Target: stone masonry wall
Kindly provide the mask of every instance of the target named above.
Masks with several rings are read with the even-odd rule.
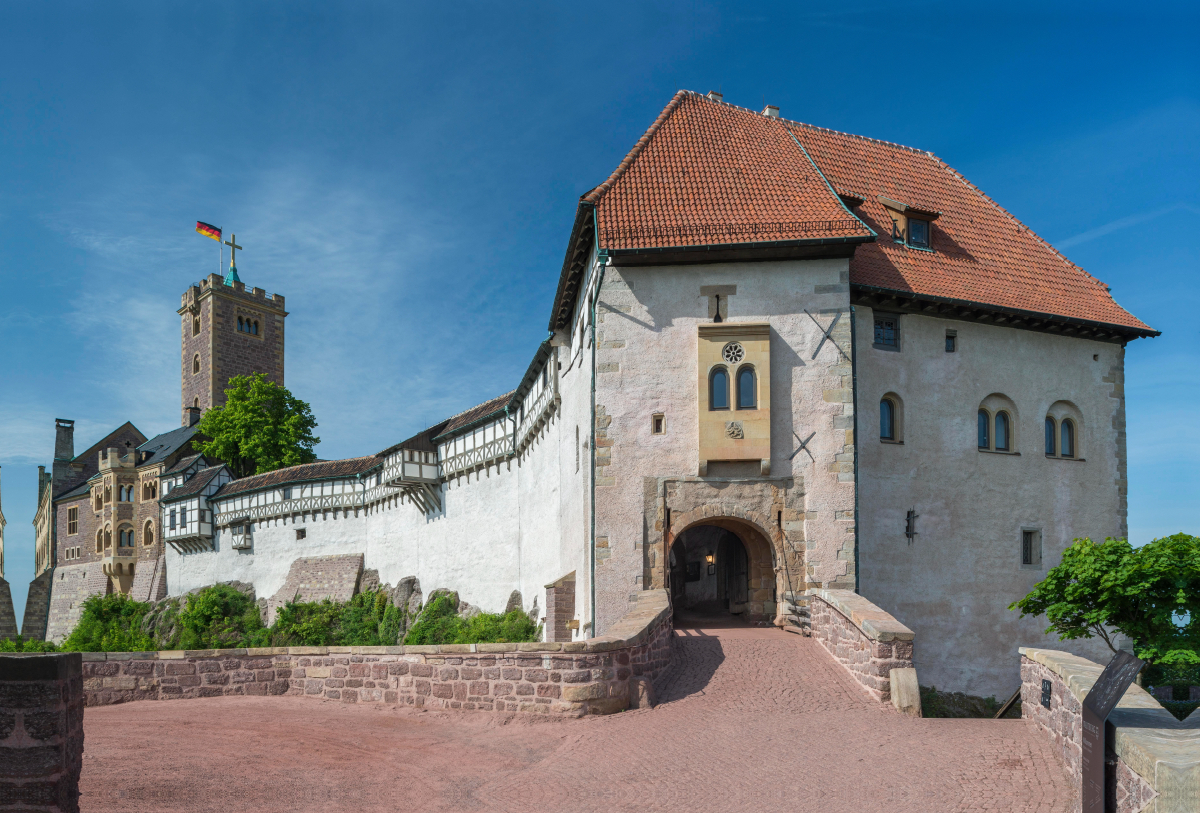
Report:
[[[575,615],[575,591],[576,585],[575,574],[572,573],[546,586],[546,598],[545,637],[548,642],[567,642],[572,640],[572,630],[568,625]]]
[[[349,554],[298,558],[292,564],[284,584],[268,601],[267,625],[273,623],[277,609],[290,601],[318,601],[328,598],[336,602],[347,602],[355,595],[363,568],[364,554]]]
[[[78,784],[82,763],[83,741],[83,691],[80,653],[39,655],[0,655],[0,809],[27,811],[78,811]]]
[[[631,677],[657,677],[669,663],[672,634],[670,608],[665,591],[647,591],[613,630],[624,637],[605,636],[584,642],[376,647],[308,647],[131,653],[88,653],[84,655],[84,688],[88,706],[143,700],[165,700],[230,695],[299,695],[351,702],[375,702],[418,707],[576,716],[613,713],[628,708]]]
[[[1108,718],[1110,751],[1106,756],[1106,782],[1117,813],[1181,813],[1200,810],[1200,720],[1179,722],[1144,690],[1136,685],[1130,687]],[[1082,701],[1102,671],[1102,666],[1064,652],[1022,648],[1022,717],[1052,740],[1069,776],[1081,777]],[[1041,704],[1043,679],[1051,681],[1050,709]]]
[[[45,575],[52,575],[50,604],[44,639],[60,644],[69,634],[81,618],[83,601],[93,595],[105,595],[109,587],[109,577],[104,574],[100,563],[92,562],[88,564],[60,565]]]
[[[18,633],[13,602],[12,601],[10,585],[6,580],[0,577],[0,640],[16,637]]]
[[[891,702],[891,669],[912,668],[914,633],[861,596],[847,590],[808,590],[811,633],[854,677],[871,695],[881,702]]]

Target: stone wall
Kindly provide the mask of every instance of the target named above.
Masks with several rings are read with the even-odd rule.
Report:
[[[266,624],[273,624],[278,608],[293,600],[305,602],[319,601],[327,598],[335,602],[346,603],[355,595],[363,569],[364,554],[351,554],[298,558],[291,565],[285,583],[268,601]]]
[[[1200,808],[1200,716],[1194,714],[1182,723],[1139,686],[1131,686],[1108,718],[1110,742],[1114,750],[1106,759],[1107,783],[1118,813],[1193,813]],[[1069,776],[1081,777],[1082,702],[1103,670],[1100,664],[1057,650],[1021,648],[1022,717],[1053,741]],[[1050,709],[1042,706],[1042,680],[1051,681]]]
[[[0,808],[26,811],[78,811],[78,787],[83,751],[83,695],[81,659],[79,653],[39,655],[0,655]]]
[[[861,596],[847,590],[810,589],[808,593],[811,633],[854,677],[871,695],[881,702],[893,701],[892,670],[901,669],[912,670],[914,633]],[[911,679],[915,684],[915,671]]]
[[[83,601],[94,595],[105,595],[110,587],[109,577],[105,575],[99,562],[94,561],[86,564],[60,565],[42,576],[52,576],[52,589],[44,637],[45,640],[61,643],[75,627],[81,617]]]
[[[551,642],[564,642],[571,641],[573,636],[570,622],[575,619],[575,596],[576,582],[575,573],[573,572],[546,586],[545,640]]]
[[[231,695],[300,695],[349,702],[373,702],[431,708],[534,713],[576,716],[613,713],[628,708],[631,677],[656,678],[669,663],[672,632],[670,607],[665,591],[646,591],[607,636],[579,642],[376,647],[307,647],[130,653],[85,653],[83,668],[87,706],[143,700],[164,700]]]
[[[6,580],[0,577],[0,640],[17,637],[18,631],[15,616],[14,606],[12,601],[10,585]]]
[[[21,636],[28,640],[44,640],[46,636],[48,619],[51,601],[52,582],[56,568],[51,568],[37,576],[29,583],[25,608],[21,628]]]

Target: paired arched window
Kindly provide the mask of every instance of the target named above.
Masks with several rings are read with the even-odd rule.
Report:
[[[143,543],[148,546],[154,544],[154,538],[153,521],[147,520],[144,526],[143,535]]]
[[[980,451],[1008,453],[1018,453],[1018,413],[1016,405],[1011,399],[1000,393],[993,393],[983,400],[977,412],[977,446]]]
[[[730,406],[729,372],[723,367],[716,367],[710,374],[710,410],[728,410]]]
[[[737,408],[741,410],[752,410],[757,408],[757,391],[755,371],[750,365],[741,368],[737,374]]]
[[[880,403],[880,436],[881,440],[896,440],[896,409],[895,404],[890,398],[883,398]]]
[[[237,322],[237,330],[240,332],[244,332],[253,335],[259,335],[259,324],[257,320],[253,320],[239,316]]]
[[[133,534],[132,530],[121,529],[119,532],[119,536],[118,547],[133,547]]]

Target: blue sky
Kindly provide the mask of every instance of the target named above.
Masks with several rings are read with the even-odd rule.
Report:
[[[178,298],[189,284],[218,269],[217,245],[192,231],[197,218],[238,233],[242,279],[288,298],[287,385],[315,409],[323,458],[370,454],[434,421],[513,387],[543,336],[577,198],[608,175],[678,89],[722,90],[727,102],[757,109],[770,102],[794,119],[932,150],[1108,285],[1119,302],[1165,335],[1130,345],[1127,356],[1131,538],[1138,542],[1183,529],[1200,533],[1197,290],[1200,153],[1196,8],[1183,5],[937,4],[712,3],[690,0],[674,3],[270,3],[7,3],[0,40],[0,446],[9,579],[20,618],[31,573],[37,464],[51,464],[55,417],[75,419],[78,452],[127,419],[149,436],[178,425]]]

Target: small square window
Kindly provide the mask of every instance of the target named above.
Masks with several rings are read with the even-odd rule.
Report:
[[[929,238],[930,226],[928,221],[913,218],[909,216],[908,223],[909,238],[908,242],[910,246],[921,248],[928,248],[930,244]]]
[[[1041,532],[1037,529],[1022,529],[1021,536],[1021,563],[1023,567],[1040,568],[1042,560]]]
[[[284,500],[288,500],[292,499],[292,487],[289,486],[282,489],[282,497]]]
[[[877,314],[874,318],[874,337],[873,346],[880,349],[899,350],[900,340],[899,316],[888,314]]]
[[[306,528],[299,528],[295,530],[295,536],[296,540],[302,540],[306,538]]]
[[[654,414],[652,417],[652,433],[658,435],[665,434],[665,416],[662,414]]]
[[[955,330],[947,330],[945,337],[945,352],[950,353],[956,352],[957,334]]]

